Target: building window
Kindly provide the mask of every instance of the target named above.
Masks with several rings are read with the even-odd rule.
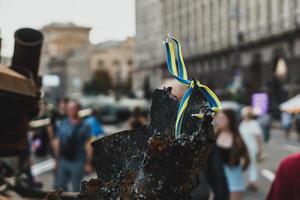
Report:
[[[113,66],[118,67],[119,67],[120,63],[118,60],[114,60],[113,62]]]
[[[99,69],[103,69],[105,65],[105,64],[104,60],[98,60],[97,65],[98,70]]]
[[[133,62],[131,61],[133,60],[128,60],[127,63],[130,67],[131,66]]]

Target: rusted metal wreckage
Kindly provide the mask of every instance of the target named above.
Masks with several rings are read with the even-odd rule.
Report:
[[[182,99],[179,99],[171,93],[172,88],[158,89],[154,91],[150,115],[150,123],[140,129],[116,133],[93,142],[95,163],[98,178],[82,182],[80,194],[75,198],[79,200],[110,199],[173,199],[191,199],[191,192],[199,183],[199,176],[206,162],[208,153],[214,141],[214,136],[212,122],[213,116],[217,110],[222,107],[216,95],[207,87],[201,84],[196,80],[189,81],[188,78],[182,56],[180,42],[170,35],[165,42],[167,61],[167,65],[170,72],[177,80],[188,87]]]
[[[214,136],[212,122],[214,112],[209,109],[200,91],[195,88],[192,93],[184,116],[182,129],[183,135],[175,140],[174,135],[174,130],[178,107],[180,102],[171,92],[171,88],[160,90],[155,90],[152,103],[150,117],[150,123],[141,129],[116,133],[110,136],[97,140],[92,144],[95,152],[96,168],[98,178],[83,182],[81,186],[81,191],[77,198],[79,200],[106,199],[190,199],[190,193],[198,184],[198,177],[202,169],[206,162],[206,158],[210,148],[214,141]],[[201,119],[193,117],[193,114],[200,112],[205,116]]]
[[[214,93],[207,87],[201,84],[196,80],[189,81],[183,60],[181,50],[181,45],[177,39],[170,35],[165,42],[167,61],[167,65],[170,72],[177,80],[188,87],[182,99],[179,99],[171,93],[172,88],[154,91],[150,115],[150,123],[141,129],[116,133],[110,136],[97,140],[92,144],[95,152],[96,168],[98,178],[82,182],[80,194],[76,197],[79,200],[106,199],[179,199],[191,199],[191,192],[199,183],[199,176],[206,162],[208,153],[210,148],[214,142],[214,136],[212,122],[213,116],[221,107],[220,101]]]

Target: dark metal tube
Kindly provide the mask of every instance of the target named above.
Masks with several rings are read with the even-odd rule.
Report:
[[[23,28],[16,31],[14,36],[15,38],[14,51],[12,59],[12,67],[17,71],[23,74],[24,74],[24,70],[26,72],[30,72],[34,79],[36,83],[38,81],[38,77],[39,63],[42,45],[43,40],[43,36],[41,32],[33,29],[27,28]]]

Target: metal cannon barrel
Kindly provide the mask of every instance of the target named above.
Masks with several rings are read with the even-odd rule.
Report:
[[[15,38],[14,51],[12,59],[12,63],[11,65],[14,70],[30,78],[32,77],[35,81],[37,84],[38,77],[38,73],[40,57],[43,39],[43,36],[41,32],[30,28],[23,28],[16,31],[14,36]]]

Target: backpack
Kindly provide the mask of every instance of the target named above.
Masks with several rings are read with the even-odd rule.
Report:
[[[82,123],[80,123],[76,125],[71,134],[64,143],[61,143],[60,148],[60,155],[67,160],[72,161],[74,161],[75,160],[77,155],[78,147],[80,144],[80,137],[79,131],[81,127]]]

